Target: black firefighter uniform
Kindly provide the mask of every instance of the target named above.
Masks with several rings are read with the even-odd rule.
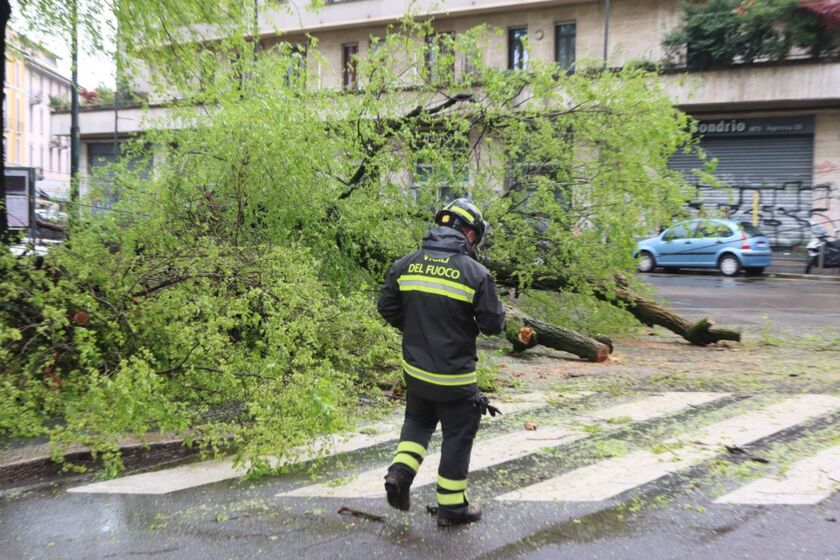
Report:
[[[391,325],[402,331],[402,363],[407,389],[405,418],[394,462],[409,468],[415,475],[425,455],[431,436],[440,420],[442,431],[441,459],[438,472],[437,499],[440,508],[459,510],[467,504],[465,495],[472,443],[478,430],[481,413],[471,401],[479,395],[476,379],[476,338],[479,333],[494,335],[503,331],[504,311],[496,293],[495,282],[486,268],[471,257],[472,252],[464,235],[455,229],[441,226],[431,229],[424,238],[421,249],[398,260],[389,271],[378,301],[378,311]]]

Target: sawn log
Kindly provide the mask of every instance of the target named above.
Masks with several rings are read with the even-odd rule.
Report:
[[[612,351],[612,341],[607,337],[599,337],[600,340],[575,331],[533,319],[522,312],[506,305],[506,319],[505,336],[512,345],[515,352],[520,352],[539,345],[571,353],[592,362],[604,362]]]

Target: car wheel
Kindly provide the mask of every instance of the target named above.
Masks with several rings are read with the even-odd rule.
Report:
[[[652,272],[656,268],[656,263],[654,258],[651,253],[646,251],[642,251],[639,256],[639,259],[637,267],[638,271],[644,273]]]
[[[720,272],[726,276],[736,276],[740,272],[741,268],[740,262],[738,260],[734,255],[728,254],[720,258],[718,265]]]
[[[761,276],[764,272],[764,267],[751,267],[749,268],[745,268],[745,274],[748,276]]]

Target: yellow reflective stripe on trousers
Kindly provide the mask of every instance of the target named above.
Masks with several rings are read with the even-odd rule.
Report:
[[[446,490],[455,491],[462,491],[466,490],[467,486],[467,480],[456,480],[448,479],[439,475],[437,480],[438,486]]]
[[[476,383],[477,379],[475,372],[448,375],[444,374],[438,374],[425,371],[409,364],[404,359],[402,363],[405,373],[413,377],[436,385],[448,386],[466,385]]]
[[[465,496],[464,492],[457,492],[459,493],[449,494],[437,493],[437,501],[439,505],[449,506],[454,505],[460,505],[465,503]]]
[[[410,452],[415,454],[422,458],[425,457],[426,450],[423,446],[418,443],[409,441],[401,441],[398,445],[397,452]]]
[[[472,303],[474,299],[475,291],[467,286],[446,280],[414,275],[402,275],[397,280],[400,291],[417,291],[439,295],[468,303]]]
[[[397,453],[394,458],[393,463],[401,463],[406,465],[413,469],[416,473],[419,469],[420,464],[418,460],[411,455],[404,453]]]
[[[473,224],[476,220],[476,218],[466,210],[456,206],[451,206],[453,207],[447,208],[448,211],[452,211],[462,216],[467,219],[468,224]]]

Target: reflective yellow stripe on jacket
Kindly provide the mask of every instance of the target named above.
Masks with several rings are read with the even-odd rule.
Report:
[[[475,294],[475,290],[464,284],[443,279],[419,275],[401,275],[397,280],[400,291],[417,291],[439,295],[468,303],[473,303]]]
[[[404,360],[402,362],[405,373],[417,379],[433,384],[443,386],[454,386],[471,384],[477,382],[477,377],[475,371],[467,373],[446,375],[428,372],[411,365]]]

